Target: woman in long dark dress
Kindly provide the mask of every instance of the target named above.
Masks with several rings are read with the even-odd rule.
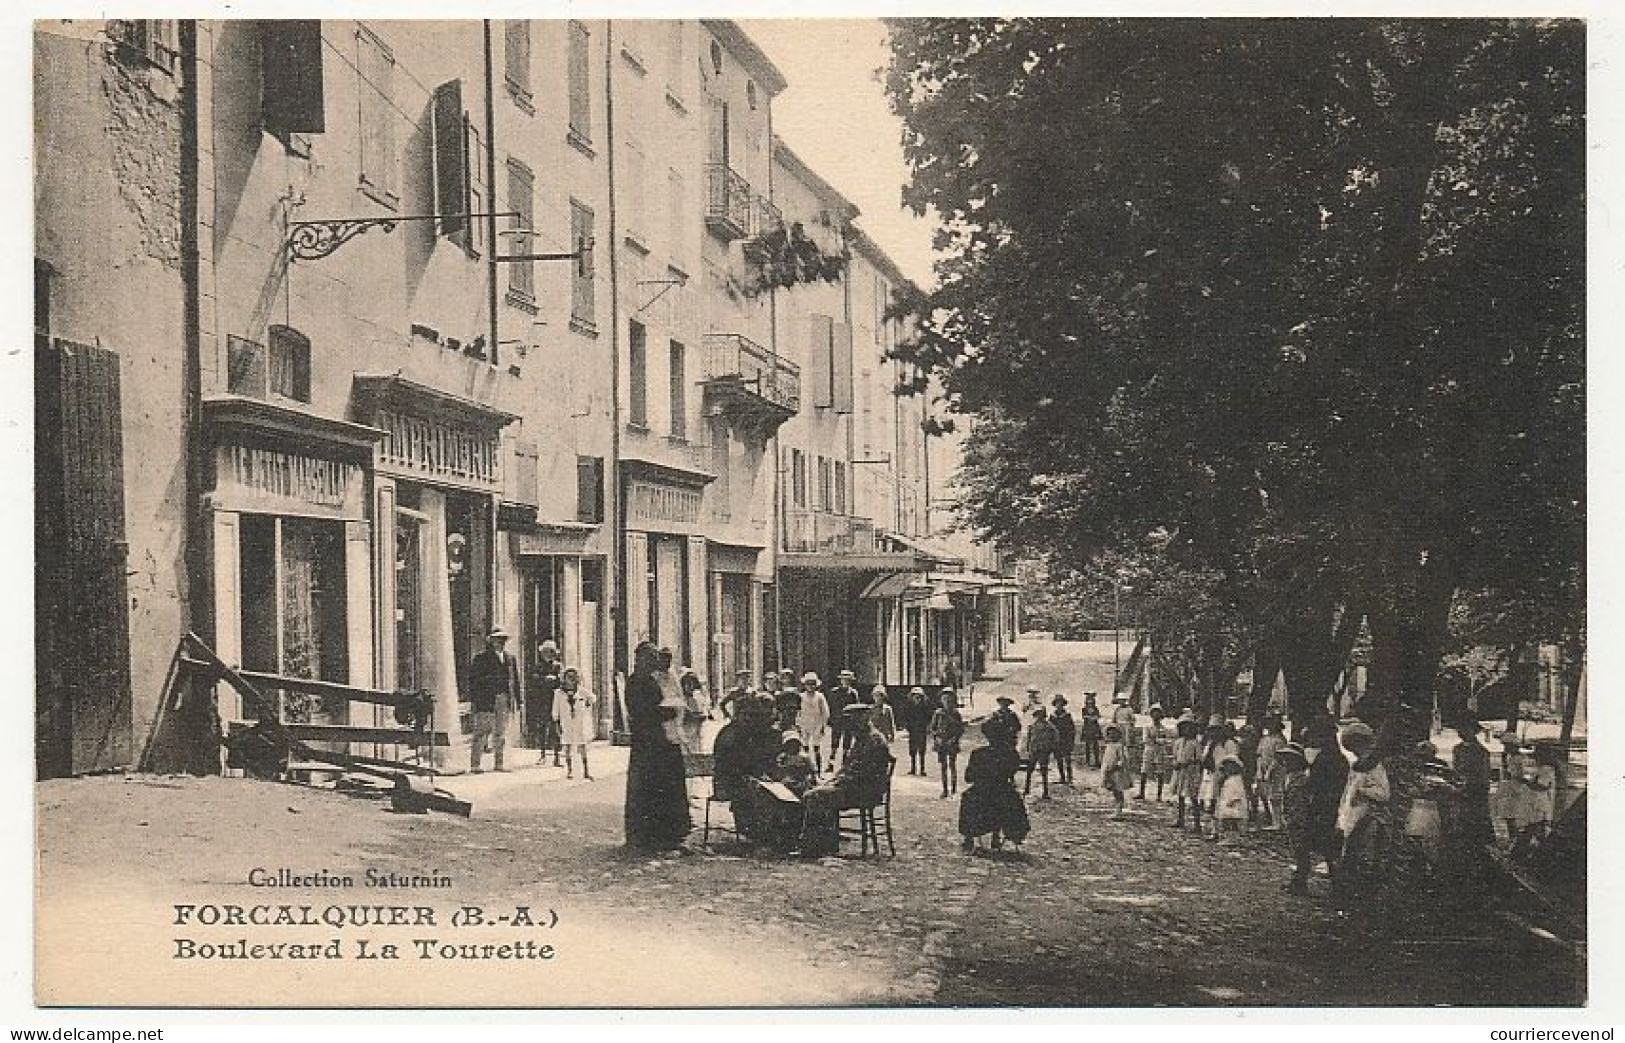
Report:
[[[676,729],[666,727],[681,713],[677,708],[662,706],[662,692],[655,678],[657,650],[646,641],[634,651],[634,670],[628,681],[625,700],[631,741],[625,809],[625,829],[628,846],[653,851],[679,849],[692,828],[687,795],[682,747],[671,738]]]
[[[994,722],[991,727],[984,721],[983,732],[989,743],[972,751],[965,772],[966,789],[961,796],[959,830],[963,838],[963,850],[969,852],[975,849],[977,836],[991,834],[991,846],[997,851],[1005,838],[1019,845],[1030,832],[1030,821],[1020,793],[1015,786],[1014,777],[1020,762],[1015,746],[1016,734]]]

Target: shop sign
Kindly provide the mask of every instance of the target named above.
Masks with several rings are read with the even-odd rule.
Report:
[[[377,467],[380,472],[440,484],[491,491],[500,490],[498,436],[439,420],[403,414],[389,410],[380,410],[373,424],[387,432],[378,449]]]
[[[216,497],[223,506],[241,510],[258,510],[267,512],[313,510],[317,513],[359,517],[363,514],[363,471],[357,464],[260,447],[234,445],[217,447]]]
[[[632,480],[628,488],[628,527],[670,531],[686,531],[699,523],[702,497],[701,491]]]

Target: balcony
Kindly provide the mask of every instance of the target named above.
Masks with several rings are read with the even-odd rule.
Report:
[[[817,554],[839,553],[872,555],[881,552],[875,538],[874,524],[870,519],[805,508],[789,508],[785,514],[784,551],[792,553]]]
[[[707,414],[725,416],[732,421],[765,437],[798,412],[800,403],[799,371],[796,366],[746,337],[730,333],[707,333],[704,337],[705,358],[704,387]]]
[[[748,182],[725,164],[714,164],[707,165],[706,225],[709,230],[727,242],[752,235],[755,197]]]

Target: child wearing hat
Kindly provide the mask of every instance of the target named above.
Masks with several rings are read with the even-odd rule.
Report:
[[[942,785],[941,797],[945,799],[958,790],[957,758],[965,727],[955,693],[948,691],[941,695],[941,705],[934,713],[928,727],[928,734],[938,759]]]
[[[817,784],[817,771],[812,761],[803,752],[803,743],[799,734],[791,730],[783,734],[780,752],[776,760],[778,779],[799,797]]]
[[[1073,785],[1073,772],[1072,759],[1076,741],[1077,726],[1068,709],[1068,702],[1062,694],[1056,694],[1053,699],[1050,720],[1056,731],[1056,743],[1055,756],[1059,783],[1068,786]]]
[[[1303,747],[1296,742],[1284,744],[1274,752],[1275,810],[1287,834],[1294,860],[1294,870],[1286,889],[1292,894],[1307,894],[1307,882],[1315,852],[1315,847],[1310,812],[1310,792],[1308,782],[1308,761]]]
[[[1034,769],[1038,768],[1042,783],[1041,799],[1050,799],[1048,783],[1050,760],[1054,753],[1058,739],[1056,729],[1049,721],[1043,706],[1034,708],[1030,722],[1024,733],[1027,767],[1023,794],[1030,793]]]
[[[1239,756],[1231,755],[1226,757],[1219,763],[1214,833],[1211,837],[1224,843],[1229,841],[1221,838],[1221,834],[1242,834],[1248,818],[1248,808],[1247,792],[1243,777],[1244,765]]]
[[[1186,804],[1189,803],[1195,830],[1201,832],[1201,810],[1200,793],[1202,778],[1202,747],[1198,725],[1193,719],[1183,718],[1176,724],[1176,736],[1172,749],[1173,794],[1176,804],[1176,828],[1184,828]]]
[[[1127,764],[1121,727],[1113,723],[1105,729],[1105,742],[1101,762],[1103,786],[1114,795],[1115,809],[1111,818],[1121,819],[1125,809],[1125,795],[1132,785],[1132,777]]]

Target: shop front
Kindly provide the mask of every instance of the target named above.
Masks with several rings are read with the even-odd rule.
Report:
[[[607,737],[613,724],[613,700],[608,698],[608,654],[605,623],[607,610],[604,555],[591,552],[589,545],[598,528],[592,525],[563,523],[538,523],[526,531],[509,534],[517,568],[520,627],[516,652],[526,673],[528,688],[540,690],[542,659],[538,650],[548,641],[557,649],[561,665],[579,670],[582,688],[598,696],[598,736]],[[535,745],[540,741],[539,721],[529,721],[526,728],[528,744]],[[538,699],[529,700],[538,712],[546,712]]]
[[[204,413],[211,454],[212,487],[204,502],[210,521],[216,651],[225,662],[252,672],[367,687],[376,684],[371,603],[371,527],[366,515],[367,466],[381,430],[322,417],[288,405],[234,396],[218,396],[205,401]],[[271,706],[247,706],[234,689],[222,687],[220,711],[225,722],[253,720],[268,714],[290,723],[350,724],[348,704],[273,688],[262,693]]]
[[[713,479],[709,474],[631,459],[623,461],[627,592],[626,646],[629,651],[646,639],[671,650],[676,666],[706,671],[708,655],[707,541],[701,528],[703,487]]]
[[[756,573],[762,554],[762,548],[726,544],[713,541],[708,546],[709,563],[711,652],[705,670],[711,690],[719,697],[734,684],[739,671],[748,671],[753,678],[759,678],[763,669],[763,605],[770,589]]]
[[[379,686],[431,695],[437,727],[456,735],[464,716],[462,704],[470,661],[498,620],[496,612],[496,524],[501,485],[499,440],[502,429],[517,418],[511,414],[398,377],[357,375],[353,380],[357,416],[382,432],[375,457],[373,496],[379,582],[377,602]]]

